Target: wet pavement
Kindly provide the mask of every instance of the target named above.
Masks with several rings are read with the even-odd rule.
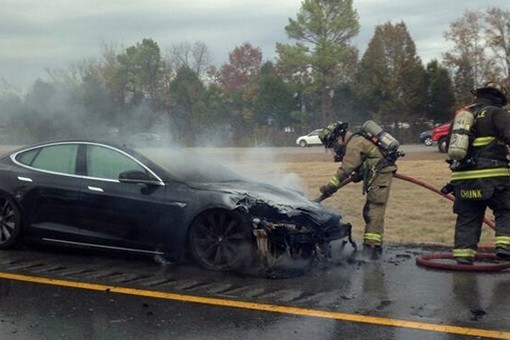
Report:
[[[302,276],[278,280],[206,271],[191,265],[162,264],[158,259],[120,257],[109,255],[96,256],[89,253],[27,248],[19,251],[0,251],[0,339],[7,339],[237,339],[279,338],[284,339],[336,339],[340,338],[363,339],[439,339],[510,338],[510,272],[486,273],[458,272],[424,268],[416,265],[416,257],[421,254],[442,251],[446,249],[395,245],[387,246],[382,259],[376,262],[347,261],[350,249],[342,251],[336,243],[334,249],[335,262],[327,265],[318,264]]]

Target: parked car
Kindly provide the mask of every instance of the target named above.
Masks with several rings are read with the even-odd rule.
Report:
[[[448,148],[449,140],[448,136],[450,128],[450,123],[446,123],[437,127],[432,130],[432,141],[436,143],[437,143],[439,152],[444,153],[446,153]]]
[[[427,146],[431,146],[433,145],[432,134],[432,130],[428,130],[420,133],[419,137],[419,141]]]
[[[322,143],[318,135],[323,129],[316,129],[308,134],[303,136],[298,137],[296,140],[296,144],[301,147],[306,147],[316,145],[322,145]]]
[[[37,243],[165,256],[174,260],[185,260],[189,254],[203,268],[219,271],[262,265],[265,272],[282,257],[290,261],[285,262],[310,263],[332,239],[346,237],[344,233],[351,226],[341,224],[340,214],[309,200],[302,194],[292,190],[252,181],[221,165],[207,161],[185,149],[169,149],[161,156],[148,157],[126,147],[92,141],[77,140],[48,142],[18,149],[0,158],[0,249],[11,248],[22,242]]]

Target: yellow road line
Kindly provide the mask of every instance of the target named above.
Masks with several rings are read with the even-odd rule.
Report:
[[[115,293],[186,302],[190,302],[211,305],[287,314],[317,317],[338,320],[414,329],[473,336],[478,337],[485,337],[503,339],[510,339],[510,332],[479,329],[410,321],[387,318],[317,310],[284,306],[223,299],[179,294],[122,287],[71,281],[56,279],[0,272],[0,279],[5,279],[67,287],[83,289],[95,291],[104,291]]]

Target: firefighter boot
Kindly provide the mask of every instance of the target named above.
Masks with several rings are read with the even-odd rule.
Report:
[[[472,265],[474,262],[476,254],[476,250],[471,248],[454,248],[452,252],[452,256],[455,261],[460,265]]]
[[[501,259],[506,261],[510,261],[510,250],[509,248],[501,247],[496,247],[496,253],[497,257]]]
[[[475,260],[471,257],[455,257],[454,259],[456,260],[457,264],[462,265],[472,265],[474,261]]]
[[[374,261],[376,261],[380,259],[382,255],[382,246],[370,245],[365,244],[363,247],[361,254],[361,259],[369,262]]]

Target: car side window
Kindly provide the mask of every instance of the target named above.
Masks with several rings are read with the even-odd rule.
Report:
[[[32,163],[39,150],[40,149],[35,149],[33,150],[32,150],[21,153],[16,156],[16,160],[23,164],[30,166],[32,166]]]
[[[89,145],[87,149],[87,157],[86,161],[87,167],[87,176],[92,177],[106,179],[112,179],[117,180],[120,173],[131,170],[136,170],[146,172],[146,170],[139,164],[130,158],[123,154],[111,149],[93,145]]]
[[[70,144],[65,144],[63,145],[56,145],[43,147],[38,149],[32,150],[19,154],[15,159],[23,164],[24,164],[38,169],[67,174],[76,174],[76,164],[78,145]]]

